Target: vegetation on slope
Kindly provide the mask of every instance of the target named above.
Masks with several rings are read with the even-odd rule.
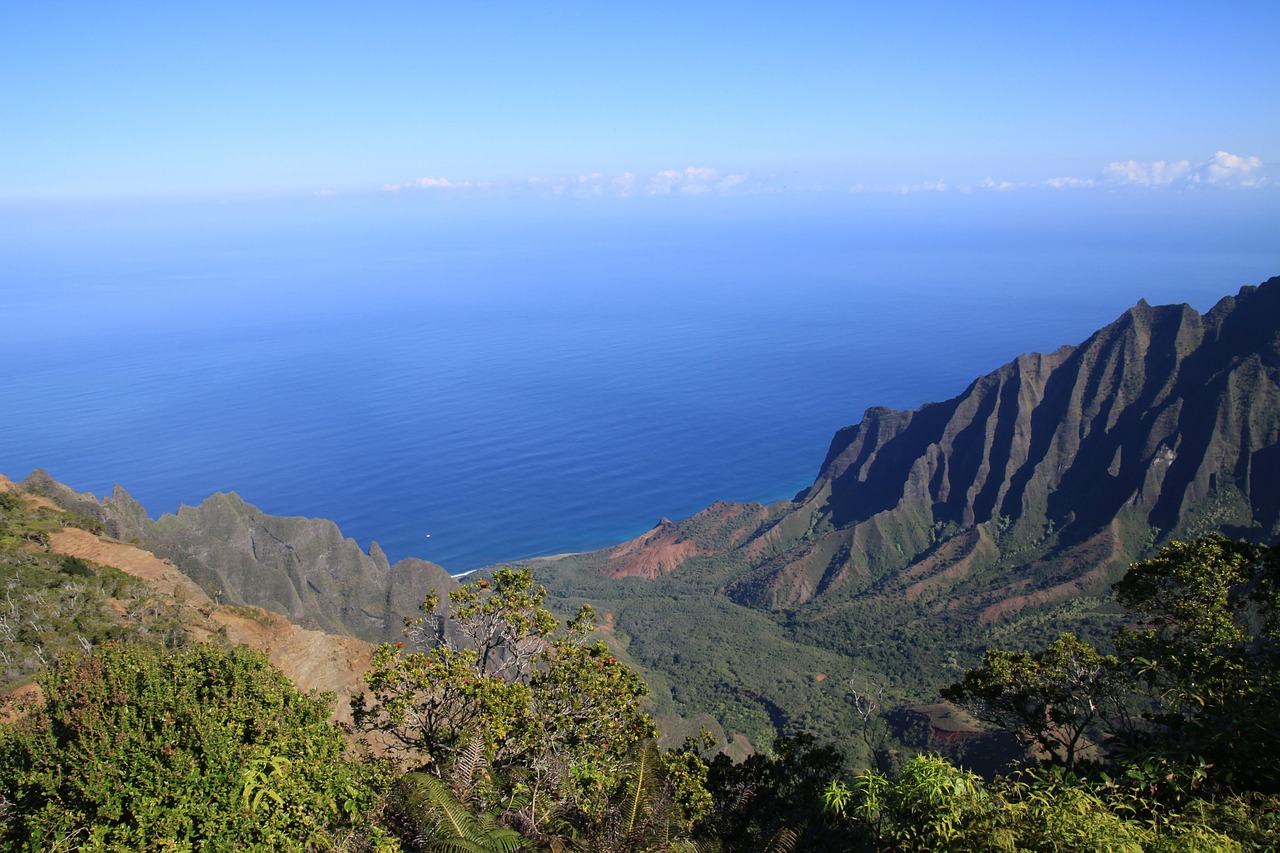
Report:
[[[217,603],[255,606],[281,614],[303,627],[351,635],[374,643],[398,638],[404,616],[412,616],[430,588],[446,590],[457,587],[442,568],[423,560],[409,558],[391,565],[375,543],[366,554],[329,520],[267,515],[232,493],[217,493],[199,504],[153,520],[120,486],[100,502],[92,495],[76,493],[38,469],[22,481],[22,487],[74,512],[96,519],[110,536],[135,543],[170,561]]]
[[[110,605],[114,600],[122,614],[132,614],[135,622],[145,619],[151,628],[163,632],[164,609],[156,606],[146,586],[115,568],[98,566],[77,557],[50,553],[45,549],[50,533],[69,525],[100,531],[102,526],[92,518],[63,512],[39,504],[16,491],[0,492],[0,613],[0,693],[15,686],[74,647],[88,648],[108,639],[118,638],[129,632]]]
[[[655,726],[641,708],[646,685],[592,634],[589,610],[562,626],[543,606],[546,595],[526,569],[476,579],[450,595],[451,633],[430,598],[402,642],[381,647],[367,675],[370,693],[355,702],[357,728],[393,760],[355,759],[349,737],[329,721],[328,698],[303,695],[256,653],[227,646],[160,642],[135,630],[123,642],[85,633],[37,675],[42,695],[12,702],[0,727],[0,845],[5,849],[123,850],[152,849],[731,851],[1268,850],[1280,840],[1280,780],[1269,760],[1277,748],[1280,551],[1214,537],[1171,547],[1131,571],[1118,588],[1128,622],[1105,655],[1070,634],[1035,652],[992,652],[948,693],[1017,736],[1042,763],[988,782],[933,753],[891,760],[883,734],[891,716],[879,689],[849,689],[845,701],[859,725],[826,745],[809,735],[780,739],[771,751],[739,762],[708,754],[706,738],[672,751],[656,747]],[[61,588],[67,578],[119,580],[108,569],[63,560],[39,544],[61,520],[24,499],[5,498],[6,535],[23,570],[8,591]],[[871,755],[874,769],[851,772],[852,754]]]
[[[393,799],[396,816],[414,832],[428,825],[438,834],[459,833],[465,824],[449,819],[459,807],[473,812],[473,830],[482,832],[494,817],[520,832],[526,841],[558,849],[607,850],[665,849],[684,840],[711,805],[703,783],[707,767],[691,750],[665,751],[655,746],[656,727],[639,706],[647,688],[637,675],[611,655],[603,642],[590,640],[594,616],[588,607],[563,626],[541,605],[545,595],[528,570],[501,570],[491,581],[480,578],[451,593],[452,614],[465,641],[449,642],[433,614],[437,602],[429,598],[422,607],[428,618],[408,634],[418,650],[384,644],[375,655],[367,679],[371,693],[354,701],[356,728],[385,735],[408,773]]]

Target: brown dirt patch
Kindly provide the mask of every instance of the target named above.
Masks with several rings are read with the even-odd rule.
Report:
[[[363,676],[369,665],[374,646],[355,638],[329,634],[302,628],[290,622],[283,616],[254,608],[236,608],[220,607],[213,611],[210,618],[221,627],[230,642],[265,652],[272,663],[304,691],[319,690],[335,694],[334,718],[341,723],[351,722],[350,699],[364,689]]]
[[[82,558],[101,565],[113,567],[133,576],[147,581],[158,591],[182,600],[203,603],[212,603],[202,589],[179,571],[169,562],[133,545],[98,536],[77,528],[68,528],[49,534],[50,551]]]
[[[677,568],[690,557],[706,552],[691,539],[685,537],[677,525],[664,519],[659,525],[637,538],[617,546],[608,552],[610,563],[603,573],[611,577],[623,577],[636,576],[655,579]]]
[[[41,688],[36,683],[27,683],[13,689],[7,694],[0,697],[0,724],[9,724],[25,716],[28,709],[43,703],[44,698]]]
[[[922,577],[906,590],[905,596],[908,601],[915,601],[922,595],[949,585],[953,585],[968,576],[975,558],[991,549],[991,544],[981,529],[977,528],[950,540],[934,554],[911,567],[903,573],[903,577]]]
[[[1076,577],[1042,590],[1018,596],[1008,597],[984,609],[980,616],[980,624],[986,625],[1028,607],[1045,605],[1088,594],[1104,585],[1121,554],[1118,534],[1113,523],[1112,528],[1097,534],[1071,550],[1066,557],[1076,565],[1088,569]]]

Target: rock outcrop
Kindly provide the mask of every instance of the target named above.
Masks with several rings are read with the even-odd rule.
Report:
[[[443,595],[458,585],[440,566],[411,557],[392,565],[375,542],[366,554],[353,539],[344,538],[336,524],[328,520],[267,515],[233,493],[217,493],[195,507],[183,506],[176,512],[154,520],[119,486],[103,501],[73,491],[38,470],[23,481],[23,487],[74,511],[100,518],[115,539],[134,541],[167,559],[217,603],[255,606],[284,615],[303,627],[356,636],[374,642],[399,639],[405,619],[419,616],[418,607],[433,588]]]

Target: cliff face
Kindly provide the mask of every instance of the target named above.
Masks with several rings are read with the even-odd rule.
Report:
[[[607,552],[603,571],[615,575],[676,571],[693,556],[718,556],[739,566],[723,590],[743,604],[789,609],[822,598],[893,594],[955,608],[976,608],[983,619],[1100,589],[1134,559],[1162,540],[1218,530],[1249,538],[1273,539],[1280,534],[1280,277],[1222,300],[1203,317],[1186,305],[1154,307],[1143,301],[1078,346],[1023,356],[972,383],[959,397],[904,412],[872,407],[859,422],[836,433],[815,483],[791,501],[770,506],[721,504]]]
[[[233,493],[215,494],[196,507],[182,506],[177,513],[154,520],[119,486],[101,504],[89,495],[79,495],[52,480],[43,472],[36,472],[22,482],[25,489],[48,496],[67,508],[103,519],[112,537],[136,541],[165,557],[219,603],[252,605],[276,612],[306,627],[354,635],[374,642],[399,638],[405,617],[418,617],[418,607],[433,588],[443,595],[458,585],[440,566],[411,557],[391,565],[376,543],[365,554],[354,540],[343,537],[337,525],[328,520],[266,515]]]

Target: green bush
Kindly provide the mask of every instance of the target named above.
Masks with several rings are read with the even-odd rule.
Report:
[[[96,573],[89,562],[81,558],[68,555],[62,557],[59,569],[63,574],[73,577],[94,577]]]
[[[0,797],[10,805],[0,837],[11,849],[45,849],[58,846],[89,850],[198,849],[207,850],[304,849],[351,828],[369,808],[374,789],[369,770],[344,758],[345,738],[328,722],[329,704],[325,699],[302,694],[261,655],[244,649],[194,645],[176,652],[149,645],[111,645],[87,655],[66,655],[39,677],[46,701],[17,722],[0,728]]]

